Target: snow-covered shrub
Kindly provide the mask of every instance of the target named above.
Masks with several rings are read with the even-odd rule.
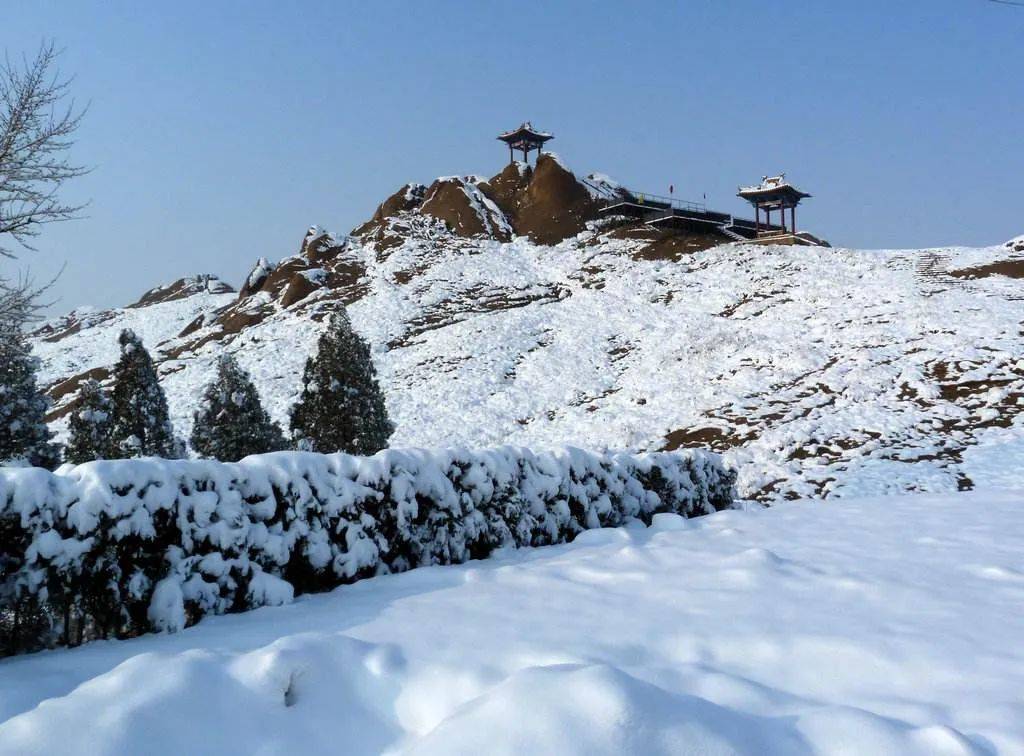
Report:
[[[636,519],[647,523],[660,511],[694,516],[730,506],[734,477],[716,455],[697,450],[639,455],[601,455],[570,448],[550,453],[505,447],[482,451],[385,450],[371,457],[289,451],[250,456],[237,463],[153,459],[98,461],[50,472],[31,468],[0,468],[0,652],[8,653],[53,642],[75,643],[85,638],[133,635],[150,630],[178,630],[211,613],[223,613],[290,601],[294,594],[327,589],[374,574],[485,557],[496,548],[564,543],[585,529],[614,526]]]
[[[387,414],[384,396],[378,383],[368,344],[353,329],[347,314],[343,309],[332,314],[327,328],[319,339],[316,355],[308,359],[304,369],[301,394],[291,412],[290,425],[298,448],[312,451],[372,454],[386,447],[394,428]]]
[[[218,358],[216,377],[204,390],[199,410],[195,413],[191,441],[192,448],[202,456],[224,461],[236,461],[248,455],[282,450],[287,447],[280,427],[272,421],[261,403],[257,390],[250,377],[230,354]]]

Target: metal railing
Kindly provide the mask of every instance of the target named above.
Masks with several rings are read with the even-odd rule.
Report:
[[[660,209],[674,209],[686,211],[706,213],[707,209],[706,203],[679,199],[669,196],[656,195],[627,189],[627,191],[634,200],[636,204],[644,205],[649,204],[656,206],[668,206]]]

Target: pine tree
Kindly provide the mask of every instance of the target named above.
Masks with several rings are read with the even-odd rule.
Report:
[[[181,444],[174,436],[165,395],[159,384],[153,361],[139,338],[129,329],[120,333],[121,356],[113,371],[114,385],[111,401],[112,409],[111,432],[111,458],[124,458],[152,456],[175,458],[183,456]]]
[[[31,353],[31,348],[21,328],[15,323],[0,324],[0,464],[25,464],[53,469],[60,463],[59,447],[51,441],[52,435],[44,421],[49,401],[39,390],[37,384],[38,361]]]
[[[246,456],[280,450],[287,446],[280,427],[272,421],[262,406],[256,389],[249,376],[229,354],[218,359],[216,379],[205,388],[200,409],[195,413],[191,444],[193,449],[201,455],[223,461],[236,461]]]
[[[307,360],[304,371],[302,392],[291,413],[291,430],[299,448],[325,452],[343,451],[351,454],[370,455],[386,447],[393,428],[387,414],[384,397],[378,384],[368,344],[354,332],[346,312],[342,310],[332,315],[327,329],[320,337],[316,356]]]
[[[71,415],[69,423],[69,439],[65,449],[65,457],[68,462],[78,464],[111,457],[112,406],[110,398],[97,381],[89,380],[83,383],[79,393],[80,401],[79,405]]]

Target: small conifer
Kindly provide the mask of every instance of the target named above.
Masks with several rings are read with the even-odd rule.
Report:
[[[69,420],[69,439],[65,449],[65,460],[76,465],[99,459],[109,458],[111,454],[112,407],[110,398],[97,381],[88,379],[82,386],[79,393],[80,401]]]
[[[155,366],[138,336],[126,328],[120,335],[121,356],[114,368],[114,385],[112,396],[111,457],[126,458],[152,456],[175,458],[183,456],[182,444],[174,435],[165,394],[159,384]]]
[[[299,448],[328,453],[339,451],[361,455],[369,455],[387,447],[393,426],[388,417],[384,397],[378,383],[368,344],[354,331],[346,312],[342,310],[332,315],[327,328],[319,339],[317,354],[306,361],[301,394],[291,413],[291,430]]]
[[[30,345],[20,326],[13,324],[0,324],[0,464],[24,464],[52,469],[60,463],[59,447],[51,441],[52,435],[44,421],[49,405],[48,399],[39,389],[37,383],[38,359],[32,355]]]
[[[224,461],[236,461],[246,456],[280,450],[287,446],[280,427],[272,421],[262,405],[256,389],[249,376],[231,355],[224,355],[218,360],[216,377],[205,389],[199,410],[195,412],[191,444],[193,449],[202,456]]]

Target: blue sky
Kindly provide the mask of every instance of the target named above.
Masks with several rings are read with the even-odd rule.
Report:
[[[551,146],[578,172],[604,171],[633,188],[658,194],[674,183],[677,195],[739,213],[736,186],[780,170],[814,196],[800,212],[800,225],[846,247],[892,247],[995,243],[1024,232],[1024,9],[982,0],[846,0],[627,2],[260,2],[88,3],[8,0],[0,40],[9,54],[31,53],[45,37],[65,48],[61,67],[75,77],[74,92],[91,106],[73,155],[95,170],[69,188],[68,198],[92,200],[85,219],[50,227],[20,262],[41,277],[67,265],[55,289],[57,312],[82,304],[123,305],[151,286],[194,272],[212,272],[237,285],[259,255],[275,259],[294,253],[308,224],[346,232],[370,215],[378,202],[407,181],[460,173],[494,174],[508,158],[494,135],[527,119],[557,135]]]

